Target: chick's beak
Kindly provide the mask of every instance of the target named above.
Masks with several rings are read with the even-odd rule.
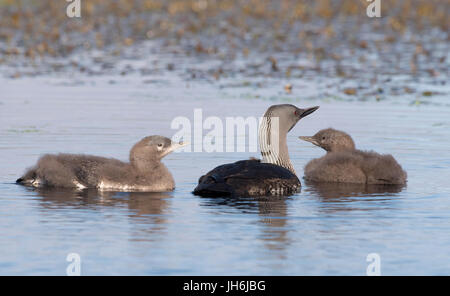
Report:
[[[179,143],[175,143],[173,142],[170,147],[170,150],[173,151],[188,145],[191,143],[187,142],[184,142],[180,141]]]
[[[187,142],[182,142],[180,141],[179,143],[173,142],[171,144],[165,151],[163,154],[163,156],[165,156],[170,153],[178,149],[188,145],[191,143]]]
[[[299,139],[301,139],[305,141],[309,142],[317,146],[320,146],[316,139],[314,137],[306,136],[300,136]]]

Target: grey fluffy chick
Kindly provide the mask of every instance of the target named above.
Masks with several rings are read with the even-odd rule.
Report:
[[[82,189],[89,188],[96,188],[102,190],[159,192],[172,191],[175,185],[172,175],[167,168],[161,161],[163,157],[178,148],[186,145],[186,143],[175,143],[166,137],[158,136],[149,136],[136,143],[130,151],[129,162],[124,162],[114,159],[95,156],[70,154],[45,155],[40,158],[35,166],[31,168],[20,178],[16,182],[27,186],[40,187],[57,187]]]
[[[355,145],[352,139],[347,133],[329,128],[320,131],[311,137],[307,137],[301,136],[300,139],[310,142],[326,150],[327,154],[323,157],[311,160],[305,167],[304,175],[306,180],[316,182],[364,183],[369,184],[405,184],[407,179],[407,174],[393,157],[392,155],[382,155],[372,151],[363,151],[355,149]]]

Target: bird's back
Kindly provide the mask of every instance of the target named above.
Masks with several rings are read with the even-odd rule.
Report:
[[[381,154],[371,151],[355,151],[363,157],[362,165],[366,175],[368,184],[405,184],[407,179],[407,173],[402,168],[392,155],[388,154]]]
[[[28,170],[25,175],[17,180],[18,183],[30,183],[34,185],[42,185],[56,187],[95,187],[101,177],[110,171],[122,176],[126,175],[126,171],[128,164],[115,159],[88,155],[70,154],[60,154],[52,155],[48,154],[41,157],[38,161],[36,165]]]
[[[296,175],[291,172],[287,169],[277,165],[266,163],[261,163],[260,160],[244,160],[233,163],[222,165],[215,168],[199,179],[199,183],[192,193],[202,196],[260,196],[283,195],[289,195],[299,191],[301,185]]]

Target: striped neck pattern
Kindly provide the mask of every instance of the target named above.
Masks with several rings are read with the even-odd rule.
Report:
[[[290,160],[287,147],[286,138],[286,133],[280,132],[279,123],[279,117],[272,117],[272,113],[271,110],[268,110],[261,119],[258,133],[259,143],[260,148],[262,156],[262,163],[270,163],[276,165],[281,166],[296,174],[293,166]]]

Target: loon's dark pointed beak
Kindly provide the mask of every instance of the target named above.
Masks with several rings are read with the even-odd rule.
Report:
[[[304,109],[299,109],[298,111],[300,119],[301,118],[305,117],[313,113],[314,112],[318,109],[319,109],[319,106],[315,106],[313,107],[312,107]]]
[[[295,120],[292,125],[289,129],[288,132],[294,127],[301,118],[305,117],[310,114],[319,109],[319,106],[314,106],[316,107],[305,108],[307,109],[301,109],[296,107],[295,116],[294,120]]]

